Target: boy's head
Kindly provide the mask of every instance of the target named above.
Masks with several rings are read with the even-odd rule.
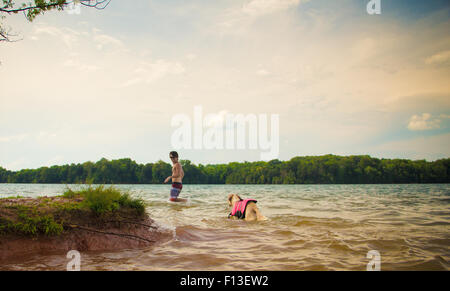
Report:
[[[172,162],[178,162],[178,153],[175,151],[171,151],[169,154],[169,156]]]

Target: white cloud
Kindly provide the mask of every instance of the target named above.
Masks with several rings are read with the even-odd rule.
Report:
[[[35,136],[37,141],[43,141],[47,142],[50,139],[56,138],[57,137],[57,133],[53,132],[43,131],[39,131]]]
[[[38,23],[40,24],[37,24],[34,30],[34,33],[37,34],[48,34],[53,36],[57,36],[61,35],[61,30],[56,27],[50,26],[48,26],[44,24]]]
[[[24,139],[28,137],[28,134],[21,134],[17,135],[7,136],[0,137],[0,143],[5,142],[3,143],[14,142],[20,142],[24,140]]]
[[[307,1],[295,0],[253,0],[243,6],[242,11],[243,13],[248,15],[254,17],[260,16],[277,12],[281,11],[297,6],[301,2],[305,2]]]
[[[433,64],[441,64],[450,63],[450,50],[446,50],[435,54],[425,59],[425,63],[430,65]]]
[[[68,49],[73,49],[74,44],[79,40],[80,33],[74,30],[67,27],[61,27],[61,28],[44,24],[39,22],[34,29],[33,36],[32,34],[31,39],[35,40],[39,39],[38,35],[47,34],[54,37],[58,38],[64,42]]]
[[[96,47],[96,48],[100,50],[104,48],[105,46],[110,45],[121,47],[123,47],[123,42],[118,39],[108,35],[104,34],[98,34],[93,37],[94,42],[97,44]]]
[[[197,58],[197,55],[192,53],[191,53],[187,55],[186,54],[186,58],[190,61],[191,61]]]
[[[138,67],[133,71],[136,76],[124,82],[121,87],[125,87],[133,85],[139,83],[143,82],[150,83],[157,80],[162,78],[168,75],[177,75],[181,74],[185,72],[185,68],[182,64],[178,62],[174,62],[162,59],[157,60],[151,63],[151,61],[141,62]]]
[[[225,29],[225,31],[236,33],[240,31],[247,26],[260,17],[271,15],[287,11],[297,6],[302,3],[310,1],[308,0],[252,0],[240,6],[228,9],[219,19],[221,19],[218,25],[221,30]],[[227,31],[232,28],[232,31]]]
[[[33,30],[33,33],[31,37],[32,40],[39,40],[39,35],[44,35],[46,34],[60,40],[62,40],[69,50],[71,51],[75,50],[75,44],[85,41],[89,41],[89,43],[94,45],[99,51],[107,47],[120,48],[124,48],[124,45],[122,41],[110,35],[104,34],[101,30],[96,28],[92,28],[90,33],[88,30],[77,30],[67,27],[58,27],[46,24],[41,22],[42,23],[37,23]]]
[[[433,119],[431,118],[431,114],[427,113],[423,113],[422,115],[413,115],[410,119],[408,126],[408,129],[412,131],[420,131],[427,130],[436,129],[440,127],[441,120],[439,119]]]
[[[371,152],[378,153],[374,155],[388,158],[398,158],[421,159],[433,160],[450,156],[450,133],[443,134],[430,136],[419,136],[411,139],[394,141],[388,141],[380,145],[370,148]]]
[[[122,83],[120,87],[123,88],[127,87],[140,83],[144,81],[143,79],[138,77],[139,78],[134,78],[126,81],[123,83]]]
[[[268,71],[264,69],[261,69],[256,72],[256,74],[260,76],[266,76],[270,75],[270,71],[269,73]]]
[[[78,59],[68,59],[62,64],[67,67],[72,67],[77,69],[81,71],[88,72],[96,71],[100,69],[98,66],[86,64],[81,63]]]
[[[64,157],[61,155],[57,155],[55,156],[43,163],[43,165],[49,167],[55,165],[59,165],[63,164],[64,160]]]
[[[10,162],[3,162],[1,166],[2,167],[3,167],[6,169],[15,171],[18,170],[22,169],[26,166],[28,161],[23,157],[22,157]]]

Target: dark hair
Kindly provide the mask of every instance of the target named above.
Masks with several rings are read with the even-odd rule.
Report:
[[[172,151],[168,154],[171,156],[178,158],[178,153],[176,151]]]

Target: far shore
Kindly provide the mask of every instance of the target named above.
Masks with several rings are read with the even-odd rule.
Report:
[[[190,184],[398,184],[421,183],[450,183],[450,158],[445,158],[432,161],[420,160],[375,158],[367,155],[359,155],[341,156],[329,154],[320,156],[298,156],[285,161],[275,159],[270,161],[238,162],[233,162],[226,164],[195,164],[189,160],[179,159],[185,173],[183,183]],[[172,165],[161,160],[154,163],[140,164],[129,158],[113,160],[103,158],[96,162],[89,161],[84,163],[60,165],[12,171],[0,167],[0,183],[45,183],[76,184],[80,183],[93,184],[162,184],[165,178],[171,175]]]

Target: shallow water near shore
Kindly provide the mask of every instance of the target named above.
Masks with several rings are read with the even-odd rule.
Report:
[[[368,262],[367,253],[371,250],[377,250],[381,256],[381,270],[450,270],[450,184],[318,185],[189,185],[185,184],[179,198],[189,198],[187,203],[168,202],[170,185],[117,185],[118,189],[127,190],[133,196],[146,200],[148,213],[167,234],[166,239],[148,248],[110,252],[81,252],[81,270],[365,270]],[[65,270],[69,260],[65,254],[50,252],[25,256],[0,263],[0,270]],[[257,222],[249,222],[226,219],[229,212],[226,199],[229,193],[237,193],[243,198],[256,198],[258,207],[269,220]],[[18,195],[28,197],[61,195],[67,185],[51,184],[0,184],[0,198]],[[83,185],[68,185],[74,190]]]

